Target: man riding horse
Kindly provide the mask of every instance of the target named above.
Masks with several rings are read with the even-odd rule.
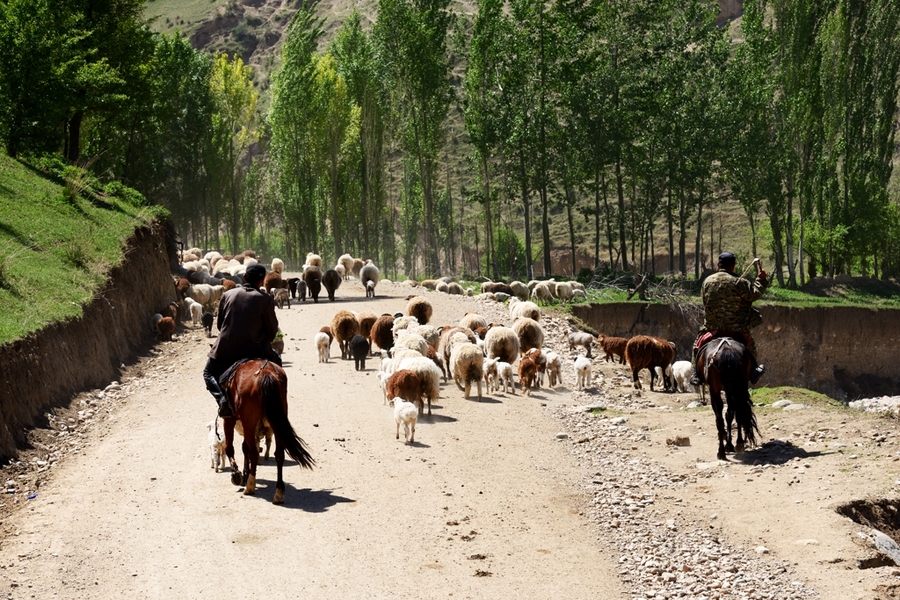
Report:
[[[760,324],[762,319],[760,314],[751,304],[762,296],[769,284],[766,273],[760,265],[758,257],[753,262],[758,268],[757,278],[753,281],[734,275],[736,260],[734,253],[726,252],[719,255],[717,272],[707,277],[702,286],[702,299],[704,306],[704,322],[693,348],[691,384],[698,386],[701,382],[697,369],[697,358],[700,347],[713,338],[725,336],[734,337],[739,341],[744,342],[753,359],[755,367],[750,373],[750,383],[755,385],[764,371],[764,366],[758,363],[755,343],[749,331]]]
[[[233,417],[233,412],[219,384],[219,377],[238,360],[256,358],[267,359],[281,367],[282,363],[280,356],[272,349],[271,344],[278,330],[274,299],[259,288],[265,278],[266,270],[263,265],[255,264],[247,268],[244,277],[245,284],[223,293],[217,317],[218,336],[208,355],[209,359],[203,371],[203,375],[207,388],[217,401],[221,418]]]

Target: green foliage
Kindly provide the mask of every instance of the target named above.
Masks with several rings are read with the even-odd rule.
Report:
[[[91,300],[104,282],[109,269],[122,261],[124,242],[138,226],[149,224],[153,216],[113,196],[105,196],[104,203],[95,202],[89,193],[68,198],[63,186],[53,180],[42,177],[33,170],[0,153],[0,224],[0,307],[0,345],[25,336],[52,322],[80,316],[83,304]]]
[[[526,279],[525,263],[526,257],[524,243],[513,229],[506,227],[499,227],[495,230],[496,236],[494,246],[500,271],[504,276],[513,279]],[[485,272],[489,271],[486,254],[482,268]]]

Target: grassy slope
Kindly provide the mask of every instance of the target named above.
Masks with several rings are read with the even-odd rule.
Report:
[[[51,322],[79,316],[82,312],[82,305],[91,300],[104,281],[109,268],[121,262],[123,244],[138,225],[150,222],[148,211],[113,200],[95,205],[80,197],[68,201],[63,187],[46,179],[20,163],[0,152],[0,308],[0,345],[25,336]]]

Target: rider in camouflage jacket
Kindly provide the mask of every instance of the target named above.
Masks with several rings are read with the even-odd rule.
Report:
[[[769,284],[766,272],[760,267],[756,280],[752,281],[734,275],[736,260],[734,254],[726,252],[719,256],[718,271],[708,277],[703,283],[701,294],[704,307],[704,323],[700,330],[700,335],[711,331],[747,333],[747,347],[756,362],[757,355],[755,342],[750,335],[750,330],[760,324],[761,316],[752,306],[753,302],[762,296]],[[755,383],[764,370],[763,365],[758,365],[751,377],[751,383]],[[696,368],[696,342],[692,367]]]

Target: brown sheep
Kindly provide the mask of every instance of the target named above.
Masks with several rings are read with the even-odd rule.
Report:
[[[535,382],[538,369],[538,366],[531,356],[523,356],[519,363],[518,372],[520,382],[524,395],[530,395],[530,391]]]
[[[235,282],[228,279],[223,279],[221,280],[224,291],[227,291],[231,289],[234,289],[237,285]]]
[[[268,272],[263,281],[263,288],[267,291],[274,289],[288,288],[286,284],[279,273],[275,272]]]
[[[189,289],[191,285],[190,281],[187,279],[182,277],[177,279],[176,285],[176,289],[180,298],[183,299],[185,298]]]
[[[334,337],[330,326],[323,326],[320,330],[320,332],[326,333],[328,335],[329,339],[329,344],[333,342]]]
[[[612,337],[600,334],[597,341],[600,346],[604,351],[607,362],[615,362],[614,356],[618,356],[621,364],[625,364],[625,349],[629,339],[620,337]]]
[[[650,371],[650,390],[653,391],[653,384],[656,378],[655,368],[660,367],[664,374],[670,365],[674,362],[675,352],[674,344],[666,340],[649,336],[636,336],[628,340],[625,350],[625,357],[632,371],[635,389],[643,389],[638,375],[640,370],[645,368]],[[663,376],[665,389],[670,389],[669,383],[665,374]]]
[[[371,341],[371,331],[373,326],[378,318],[376,314],[372,312],[364,311],[359,314],[357,318],[359,325],[359,333]]]
[[[340,287],[342,280],[341,275],[334,269],[329,269],[324,274],[322,278],[322,284],[325,288],[330,301],[335,301],[335,291]]]
[[[541,387],[544,378],[547,372],[548,362],[547,353],[542,351],[541,349],[533,348],[526,352],[525,357],[534,361],[537,366],[537,375],[534,382],[534,387],[538,388]]]
[[[349,360],[352,356],[349,345],[353,337],[358,334],[359,325],[355,315],[351,311],[343,310],[335,314],[331,323],[331,330],[341,349],[341,355],[343,360]]]
[[[387,400],[398,397],[423,408],[423,403],[421,395],[421,383],[419,377],[413,370],[406,369],[396,371],[389,376],[386,383],[385,391]]]
[[[466,335],[471,343],[476,344],[476,336],[472,330],[460,327],[450,327],[448,326],[441,329],[441,335],[437,350],[439,358],[443,360],[444,380],[446,381],[450,374],[449,371],[450,355],[451,351],[450,344],[450,338],[454,333],[461,332]]]
[[[352,271],[353,275],[359,279],[360,273],[361,270],[366,263],[362,260],[358,258],[354,258],[353,261]]]
[[[486,328],[488,324],[484,317],[474,312],[470,312],[460,319],[459,326],[467,328],[477,332],[479,328],[484,327]],[[482,339],[484,339],[482,334]]]
[[[432,306],[424,297],[416,296],[409,301],[406,308],[406,315],[416,317],[419,325],[423,325],[427,324],[431,317],[433,312]]]
[[[432,291],[434,291],[438,282],[432,279],[428,279],[421,282],[420,285]]]
[[[394,344],[393,328],[394,318],[391,314],[384,314],[376,319],[371,328],[369,337],[371,342],[376,345],[382,350],[391,350]]]
[[[518,319],[513,323],[512,328],[519,338],[520,346],[519,350],[523,355],[529,350],[533,348],[542,348],[544,340],[544,333],[540,324],[529,318],[526,317]]]
[[[172,341],[172,336],[175,330],[175,320],[171,317],[165,316],[158,320],[158,325],[161,341]]]
[[[511,296],[515,296],[513,289],[509,285],[501,283],[493,283],[488,286],[487,290],[483,284],[482,291],[496,294],[497,293],[505,293]]]

